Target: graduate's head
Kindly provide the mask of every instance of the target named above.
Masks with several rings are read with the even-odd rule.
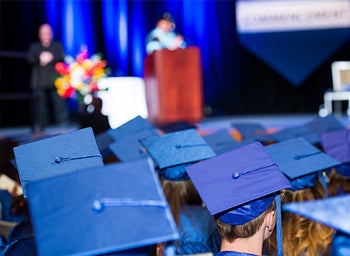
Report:
[[[287,179],[260,142],[255,142],[242,147],[199,162],[187,167],[187,172],[198,191],[203,201],[212,215],[217,219],[218,227],[224,239],[228,238],[230,240],[240,237],[249,237],[256,233],[260,228],[264,228],[264,240],[268,237],[274,228],[276,221],[280,215],[276,206],[280,206],[280,191],[291,186]],[[233,228],[240,234],[230,234]]]
[[[276,204],[274,199],[267,208],[264,212],[254,219],[243,224],[239,225],[235,225],[226,223],[218,218],[216,219],[216,223],[218,231],[221,237],[225,240],[229,242],[233,242],[236,238],[247,238],[252,236],[257,233],[261,229],[265,229],[264,239],[267,239],[271,234],[275,226],[276,222]]]

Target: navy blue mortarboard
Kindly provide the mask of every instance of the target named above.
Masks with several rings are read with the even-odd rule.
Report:
[[[323,149],[327,154],[336,159],[342,163],[340,165],[335,167],[337,173],[345,177],[350,177],[350,130],[346,129],[342,130],[333,131],[322,134],[321,138],[321,142]]]
[[[23,190],[23,194],[25,198],[29,196],[27,189],[27,185],[38,180],[50,177],[64,174],[86,168],[103,166],[102,156],[99,151],[93,132],[92,128],[85,128],[76,131],[56,136],[31,143],[15,147],[14,150],[17,168],[19,173],[21,183]]]
[[[140,140],[141,144],[145,147],[148,153],[156,163],[159,169],[159,174],[164,178],[171,180],[182,180],[188,178],[184,167],[192,163],[215,156],[215,152],[211,148],[195,129],[189,129],[165,134],[158,136],[150,137]]]
[[[239,148],[216,156],[202,161],[186,167],[189,176],[209,211],[212,215],[216,215],[222,222],[232,225],[242,225],[254,219],[259,216],[268,209],[272,201],[276,198],[277,228],[278,251],[282,250],[281,242],[282,238],[281,229],[280,199],[279,195],[279,191],[290,187],[290,184],[277,165],[266,151],[263,145],[259,142],[255,142]]]
[[[174,122],[158,126],[159,129],[166,133],[167,133],[184,130],[191,129],[197,129],[196,125],[187,121],[176,121],[178,122]]]
[[[252,139],[247,139],[239,142],[234,139],[227,129],[221,129],[213,133],[202,136],[203,138],[214,151],[217,154],[219,154],[227,152],[240,147],[248,144],[254,142],[254,140]]]
[[[16,225],[10,232],[6,237],[9,244],[10,244],[20,239],[28,237],[34,237],[34,232],[30,218],[27,218]]]
[[[1,213],[0,225],[1,233],[7,237],[8,235],[14,227],[18,225],[18,223],[24,220],[24,216],[20,215],[22,214],[17,214],[13,213],[12,204],[13,206],[13,194],[12,196],[8,190],[6,190],[0,189],[0,215]]]
[[[269,153],[274,161],[278,164],[283,173],[289,178],[292,186],[292,190],[298,190],[312,187],[318,181],[319,171],[324,171],[341,163],[318,149],[302,138],[296,138],[267,146],[266,149]]]
[[[269,133],[267,132],[265,127],[258,123],[245,123],[241,122],[243,123],[232,123],[232,126],[237,129],[242,136],[243,139],[253,139],[257,141],[259,141],[263,143],[265,142],[269,142],[273,141],[273,139]]]
[[[95,135],[96,142],[100,152],[103,157],[107,157],[111,155],[112,153],[109,148],[109,145],[113,143],[114,141],[107,131],[106,132],[102,132]]]
[[[326,132],[331,131],[337,130],[341,130],[345,128],[344,126],[334,115],[330,114],[325,117],[320,117],[318,116],[314,118],[305,124],[304,125],[305,127],[318,134],[319,135],[321,135]]]
[[[38,255],[35,243],[35,239],[34,236],[32,236],[21,238],[11,243],[8,243],[5,247],[1,252],[1,256],[14,256],[21,255],[32,256],[36,256]]]
[[[303,138],[307,141],[312,144],[317,144],[321,141],[319,135],[308,128],[303,126],[294,126],[292,127],[288,127],[280,130],[276,132],[271,135],[275,140],[279,142],[291,139],[298,138]]]
[[[147,129],[133,134],[125,138],[119,140],[113,143],[109,146],[110,149],[117,158],[121,161],[128,161],[135,160],[139,158],[147,157],[148,156],[147,152],[144,148],[140,142],[141,139],[144,139],[148,137],[159,136],[159,134],[153,129]]]
[[[114,129],[111,129],[107,131],[110,136],[115,140],[113,141],[117,141],[119,140],[146,129],[156,129],[149,121],[145,119],[138,115],[134,118],[126,122],[120,126]]]
[[[283,207],[283,210],[300,215],[309,219],[330,227],[336,230],[337,232],[333,238],[332,241],[331,255],[344,256],[349,255],[350,251],[350,214],[349,216],[350,208],[350,195],[346,195],[344,196],[338,196],[330,197],[325,199],[321,199],[303,202],[297,202],[285,204]]]
[[[12,211],[12,207],[14,195],[10,193],[10,191],[17,189],[13,187],[12,190],[8,190],[7,188],[0,188],[0,222],[3,221],[19,222],[23,220],[23,216],[18,215],[13,213]],[[7,182],[6,179],[10,179],[7,176],[2,174],[1,176],[0,174],[0,181],[1,187],[5,185],[7,184],[2,184],[3,182]],[[15,182],[12,180],[10,180],[10,182]],[[5,179],[2,177],[5,176]]]
[[[216,156],[191,165],[186,167],[189,176],[201,196],[209,211],[212,215],[226,213],[230,214],[230,210],[238,208],[255,200],[272,194],[286,188],[291,186],[277,165],[266,151],[263,145],[259,142],[255,142],[239,148]],[[233,220],[236,226],[242,224],[253,219],[267,209],[265,207],[261,212],[248,214],[242,212],[237,214]],[[254,209],[245,209],[249,211]]]
[[[171,241],[179,238],[176,225],[156,174],[152,160],[148,157],[134,161],[115,163],[99,168],[88,169],[35,182],[28,184],[28,189],[31,195],[29,199],[29,207],[34,229],[37,248],[39,255],[97,255],[128,250],[152,245],[162,242]],[[61,244],[62,240],[67,241]]]

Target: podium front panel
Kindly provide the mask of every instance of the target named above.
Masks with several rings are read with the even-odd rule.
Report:
[[[173,51],[165,49],[156,51],[152,54],[147,56],[145,60],[144,71],[144,76],[146,91],[146,96],[148,111],[148,119],[153,123],[158,124],[162,124],[180,121],[186,121],[194,123],[198,122],[202,119],[203,113],[203,103],[202,76],[200,52],[199,48],[195,47],[190,47],[183,49],[173,50]]]

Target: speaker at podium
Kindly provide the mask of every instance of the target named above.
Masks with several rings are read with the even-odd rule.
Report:
[[[161,125],[184,121],[192,123],[200,122],[203,117],[203,85],[200,49],[194,46],[185,48],[173,50],[164,49],[155,51],[151,54],[146,56],[144,63],[144,78],[145,84],[146,100],[148,111],[148,117],[149,121],[156,125]]]

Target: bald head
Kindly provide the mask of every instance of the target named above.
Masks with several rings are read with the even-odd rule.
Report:
[[[41,25],[39,29],[39,33],[38,35],[39,39],[43,46],[48,47],[52,42],[53,38],[53,34],[52,29],[50,25],[46,23],[45,23]]]

